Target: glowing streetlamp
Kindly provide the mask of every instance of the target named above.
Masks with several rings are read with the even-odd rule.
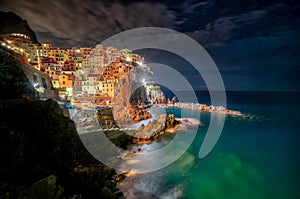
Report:
[[[145,78],[142,78],[142,83],[145,87],[146,86],[146,82]]]
[[[130,56],[126,56],[126,61],[128,62],[132,62],[132,58]]]
[[[143,63],[139,61],[135,62],[140,66],[143,66]]]

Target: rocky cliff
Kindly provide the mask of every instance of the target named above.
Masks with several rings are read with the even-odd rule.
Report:
[[[127,73],[123,78],[117,85],[122,89],[116,95],[113,100],[114,101],[113,108],[113,112],[114,118],[119,125],[120,128],[126,127],[126,125],[133,122],[137,122],[141,120],[148,119],[151,115],[145,110],[141,110],[134,107],[137,105],[138,101],[145,103],[147,102],[146,91],[140,83],[139,79],[142,75],[146,76],[147,71],[137,67]]]

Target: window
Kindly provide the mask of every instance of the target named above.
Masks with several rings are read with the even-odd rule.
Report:
[[[47,85],[46,80],[45,78],[41,78],[43,87],[46,89],[47,89]]]
[[[34,74],[33,77],[33,81],[34,83],[38,83],[38,78],[36,74]]]
[[[65,81],[61,82],[65,85]]]

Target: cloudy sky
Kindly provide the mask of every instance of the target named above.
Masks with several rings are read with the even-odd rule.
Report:
[[[1,0],[0,9],[4,11],[12,11],[28,21],[29,25],[36,33],[40,42],[50,42],[59,47],[66,48],[76,46],[92,46],[117,33],[134,28],[151,26],[169,28],[184,33],[199,42],[210,54],[220,71],[227,90],[289,91],[300,91],[300,63],[299,59],[300,45],[300,1],[266,0],[230,0],[182,1],[171,0],[165,1],[110,1],[88,0],[83,1],[75,0],[53,0],[49,1],[41,0]],[[152,52],[154,53],[144,53],[146,60],[167,63],[172,55]],[[175,68],[180,66],[183,72],[187,66],[179,60],[169,62]],[[193,73],[186,69],[186,75],[191,79],[200,77],[193,77]],[[203,83],[195,83],[194,88],[203,88]]]

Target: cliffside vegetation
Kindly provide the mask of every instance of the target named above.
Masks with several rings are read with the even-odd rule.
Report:
[[[14,58],[8,56],[3,53],[0,53],[0,94],[1,92],[0,98],[1,100],[8,99],[34,99],[35,95],[35,93],[34,89],[30,83],[28,81],[23,71],[18,67],[17,63]]]
[[[114,198],[119,197],[113,192],[117,192],[114,182],[111,178],[115,173],[113,170],[101,164],[89,154],[81,142],[76,131],[73,121],[63,115],[63,111],[54,100],[40,101],[35,100],[32,87],[27,84],[27,79],[14,61],[2,54],[0,57],[0,89],[1,93],[0,120],[0,198],[80,198]],[[25,99],[18,103],[11,103],[17,99]]]

